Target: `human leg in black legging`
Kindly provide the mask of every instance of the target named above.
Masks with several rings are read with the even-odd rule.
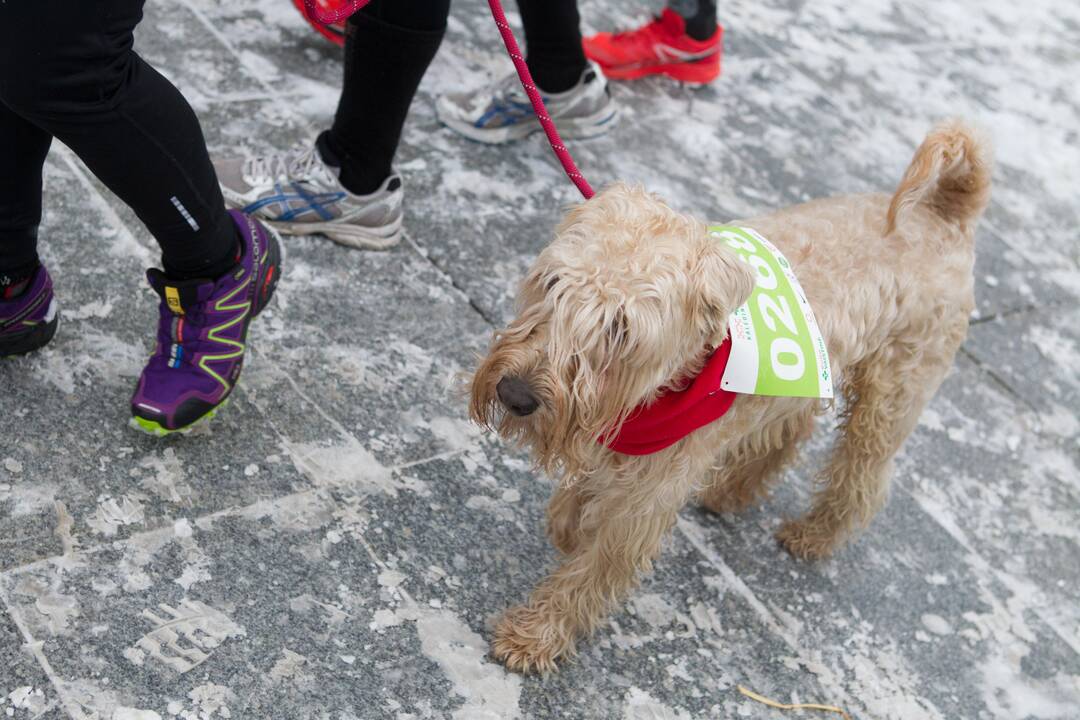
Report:
[[[132,51],[133,31],[142,16],[143,0],[104,0],[72,3],[68,0],[22,0],[0,4],[0,276],[36,262],[36,235],[41,216],[41,168],[52,136],[66,143],[106,185],[134,210],[161,246],[165,271],[176,279],[219,276],[233,264],[236,241],[195,114],[176,88]]]
[[[341,168],[340,178],[343,185],[354,194],[369,194],[378,188],[388,177],[412,99],[427,68],[435,56],[445,31],[451,0],[374,0],[349,20],[346,39],[344,85],[332,128],[318,137],[319,152],[328,163]],[[528,63],[537,85],[550,94],[570,89],[579,81],[586,64],[582,46],[576,0],[519,0],[528,49]]]
[[[451,0],[374,0],[349,19],[347,27],[343,89],[331,129],[319,136],[318,145],[324,161],[341,168],[340,178],[343,185],[354,194],[367,194],[377,189],[389,175],[408,111],[420,81],[437,51],[445,31]]]
[[[51,142],[51,135],[22,119],[0,101],[0,301],[21,292],[39,265],[37,250],[37,234],[41,218],[42,166]]]
[[[685,21],[687,34],[695,40],[704,41],[712,37],[717,29],[717,9],[715,0],[670,0],[669,7],[681,16]]]
[[[574,87],[580,80],[587,63],[583,49],[577,0],[518,0],[525,34],[529,69],[537,86],[547,93],[559,93]]]

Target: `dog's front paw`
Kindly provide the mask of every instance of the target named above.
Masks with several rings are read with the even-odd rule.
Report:
[[[825,558],[834,550],[838,543],[838,539],[836,533],[822,528],[819,524],[806,522],[801,520],[786,520],[775,534],[777,539],[789,553],[796,557],[806,560],[817,560]]]
[[[573,653],[573,644],[562,639],[558,630],[544,614],[528,606],[518,606],[506,612],[497,626],[492,646],[492,655],[510,670],[523,673],[536,672],[545,673],[556,669],[556,661]]]

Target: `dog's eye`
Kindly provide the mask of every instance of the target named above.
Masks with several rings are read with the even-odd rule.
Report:
[[[548,281],[545,286],[545,291],[550,292],[557,284],[559,280],[559,276],[552,276]]]

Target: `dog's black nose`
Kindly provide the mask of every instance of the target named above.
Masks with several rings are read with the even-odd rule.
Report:
[[[505,407],[513,414],[519,417],[525,417],[536,411],[539,406],[539,401],[525,381],[517,377],[508,376],[501,379],[497,385],[496,389],[498,397]]]

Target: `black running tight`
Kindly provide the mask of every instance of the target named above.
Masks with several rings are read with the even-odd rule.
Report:
[[[709,39],[717,30],[717,9],[715,0],[670,0],[669,7],[684,18],[688,35],[697,40],[702,41]]]
[[[132,50],[133,30],[142,17],[143,0],[0,0],[0,274],[15,275],[37,266],[36,240],[42,212],[42,167],[53,137],[68,145],[105,184],[135,211],[161,245],[165,271],[177,279],[218,276],[230,267],[236,242],[196,116],[177,89]]]
[[[340,166],[342,183],[353,193],[364,194],[374,191],[389,175],[408,110],[420,82],[437,51],[444,34],[451,0],[374,0],[348,21],[345,57],[344,84],[332,129],[320,137],[319,146],[325,159]],[[550,94],[573,88],[587,65],[581,43],[580,24],[576,0],[517,0],[525,30],[529,66],[537,85]],[[489,35],[494,52],[503,52],[497,31],[492,27]]]

